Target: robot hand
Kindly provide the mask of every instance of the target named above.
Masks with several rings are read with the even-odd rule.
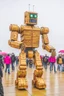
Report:
[[[51,55],[56,56],[56,52],[54,47],[53,47],[48,44],[46,45],[41,46],[44,48],[42,49],[44,49],[51,53]]]
[[[55,49],[51,49],[51,54],[52,56],[56,56],[56,50]]]

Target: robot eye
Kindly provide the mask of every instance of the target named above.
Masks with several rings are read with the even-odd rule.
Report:
[[[37,18],[37,14],[33,14],[35,15],[32,17]]]
[[[30,14],[30,18],[33,18],[33,14]]]
[[[30,14],[30,18],[37,18],[37,14]]]

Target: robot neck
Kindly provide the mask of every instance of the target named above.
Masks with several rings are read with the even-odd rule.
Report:
[[[33,27],[35,25],[29,24],[25,24],[28,26],[32,26]]]

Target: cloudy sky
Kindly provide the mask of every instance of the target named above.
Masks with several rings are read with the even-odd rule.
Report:
[[[29,11],[28,3],[29,5],[30,3],[30,11],[33,11],[33,5],[35,5],[34,10],[34,11],[38,13],[38,25],[36,26],[43,27],[41,26],[45,27],[49,27],[50,33],[49,31],[48,38],[49,36],[50,45],[54,46],[55,47],[57,52],[61,49],[64,49],[64,1],[62,0],[0,0],[0,48],[2,51],[11,52],[15,52],[17,54],[20,52],[16,49],[12,48],[8,45],[8,41],[10,37],[9,25],[12,24],[18,24],[19,26],[24,24],[24,13],[25,11]],[[40,48],[39,46],[38,50],[40,53],[41,54],[47,53],[47,52],[43,50],[41,46],[42,46],[42,43],[40,38]]]

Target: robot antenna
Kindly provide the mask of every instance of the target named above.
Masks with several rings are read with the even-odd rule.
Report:
[[[30,4],[28,4],[29,8],[29,12],[30,10]]]
[[[34,11],[34,6],[36,5],[33,5],[33,13]]]

